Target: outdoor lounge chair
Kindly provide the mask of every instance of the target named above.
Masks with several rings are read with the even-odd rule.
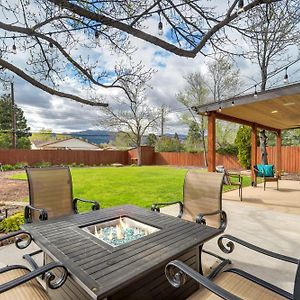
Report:
[[[258,164],[253,166],[256,177],[261,177],[263,178],[264,186],[264,191],[266,187],[266,182],[277,182],[277,190],[279,190],[279,172],[275,172],[274,165],[268,165]]]
[[[55,289],[61,287],[68,277],[68,271],[60,262],[53,262],[32,271],[24,265],[13,265],[0,268],[0,299],[3,300],[22,299],[33,300],[37,299],[46,300],[51,300],[46,291],[38,281],[36,277],[44,276],[47,287],[51,289]],[[24,249],[30,244],[32,239],[30,234],[24,231],[18,231],[0,238],[0,243],[5,240],[18,236],[28,237],[25,243],[21,238],[17,238],[15,242],[17,247],[20,249]],[[55,276],[51,271],[55,269],[60,269],[60,277]]]
[[[242,299],[246,300],[269,299],[275,300],[284,299],[292,299],[296,300],[300,299],[300,261],[297,259],[279,254],[263,249],[244,241],[229,235],[224,235],[219,238],[218,243],[222,251],[226,253],[231,253],[234,248],[233,242],[240,244],[252,250],[276,259],[298,265],[296,274],[293,294],[286,291],[244,271],[236,268],[230,268],[222,272],[220,272],[214,277],[206,277],[200,274],[182,262],[177,260],[169,262],[165,269],[166,276],[171,285],[178,288],[184,284],[187,276],[201,284],[201,288],[187,299],[192,300],[198,299],[205,300],[211,300],[218,299],[233,300]],[[223,244],[223,239],[229,240],[225,247]]]
[[[30,204],[25,207],[25,222],[28,223],[39,220],[45,220],[78,213],[77,204],[78,201],[92,203],[92,210],[98,210],[100,207],[99,202],[75,198],[73,200],[72,179],[69,167],[50,167],[48,168],[26,168],[26,171],[28,180]]]

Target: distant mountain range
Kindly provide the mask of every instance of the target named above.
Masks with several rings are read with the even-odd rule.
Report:
[[[98,144],[109,143],[109,142],[114,140],[117,133],[118,132],[114,132],[103,130],[84,130],[86,131],[83,131],[73,132],[69,134],[73,136],[84,139],[91,143]],[[186,139],[186,135],[182,134],[178,134],[179,139],[183,141],[184,140]],[[174,134],[166,133],[165,136],[172,137],[174,137]]]

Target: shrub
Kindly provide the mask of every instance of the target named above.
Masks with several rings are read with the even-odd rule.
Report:
[[[219,147],[216,151],[217,153],[225,155],[227,154],[232,155],[237,155],[238,153],[238,149],[236,145],[227,145],[224,147]]]
[[[20,162],[16,164],[15,163],[15,167],[14,165],[15,169],[24,169],[27,165],[28,167],[28,163],[26,162]]]
[[[3,172],[4,171],[8,171],[15,170],[15,167],[14,166],[9,164],[4,164],[6,165],[2,165]]]
[[[45,167],[50,167],[51,165],[51,163],[50,162],[42,161],[37,163],[33,166],[42,168]]]
[[[21,225],[24,224],[24,216],[23,212],[19,212],[5,219],[1,222],[0,223],[0,231],[7,233],[19,230]]]
[[[86,166],[82,163],[78,166],[82,167]]]

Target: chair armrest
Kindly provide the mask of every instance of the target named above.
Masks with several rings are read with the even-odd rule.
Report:
[[[92,209],[93,211],[98,210],[100,209],[100,205],[97,201],[89,200],[78,198],[74,198],[73,201],[73,207],[74,211],[77,215],[78,212],[77,203],[79,201],[87,203],[89,203],[93,204],[92,207]]]
[[[20,230],[15,232],[4,235],[6,236],[0,237],[0,242],[11,238],[14,237],[21,235],[23,237],[17,237],[15,240],[15,244],[18,249],[23,249],[29,246],[31,242],[33,239],[30,233],[27,232],[22,230]],[[27,239],[24,244],[20,244],[24,241],[23,239],[24,235],[27,236]]]
[[[218,245],[221,250],[225,253],[232,253],[234,249],[235,246],[233,242],[235,242],[245,247],[257,252],[261,253],[265,255],[282,261],[289,262],[294,264],[298,264],[299,263],[299,259],[279,254],[259,247],[240,239],[230,235],[222,235],[218,240]],[[229,240],[225,246],[223,243],[224,238],[225,239]]]
[[[219,229],[223,230],[224,232],[227,226],[227,216],[226,212],[222,210],[219,210],[214,212],[208,213],[201,213],[197,215],[196,219],[196,223],[207,225],[206,224],[205,216],[212,216],[218,214],[220,215],[220,224],[221,222]]]
[[[174,260],[167,264],[165,268],[165,274],[169,282],[173,287],[178,288],[185,284],[187,275],[199,283],[204,287],[210,291],[223,299],[228,300],[242,300],[238,297],[217,285],[212,281],[206,277],[197,272],[182,262],[177,260]]]
[[[179,209],[180,209],[179,213],[177,217],[181,218],[183,214],[183,203],[180,201],[176,201],[172,202],[168,202],[158,203],[153,203],[151,207],[152,212],[153,211],[160,212],[160,207],[162,207],[174,204],[179,204]]]
[[[31,211],[38,211],[40,212],[39,219],[40,221],[44,221],[48,219],[48,214],[46,210],[42,208],[37,208],[31,205],[27,205],[25,206],[24,215],[25,223],[30,223],[32,222],[32,218]]]
[[[0,294],[29,281],[33,279],[42,275],[45,275],[45,280],[48,287],[52,289],[56,289],[62,286],[66,280],[68,276],[68,272],[65,266],[59,262],[52,262],[40,268],[30,271],[26,267],[18,265],[9,266],[2,269],[0,269],[0,274],[9,271],[17,269],[24,269],[28,270],[28,273],[5,283],[0,285]],[[57,278],[54,274],[49,271],[56,268],[60,268],[62,272],[61,276]]]
[[[239,183],[241,183],[241,185],[243,181],[243,177],[239,174],[230,174],[230,173],[227,175],[233,178],[238,178]]]

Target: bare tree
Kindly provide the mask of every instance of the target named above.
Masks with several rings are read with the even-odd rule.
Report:
[[[250,59],[254,62],[258,64],[260,70],[261,80],[260,91],[265,91],[271,66],[274,68],[278,67],[279,63],[287,60],[288,56],[288,50],[290,46],[294,46],[299,43],[300,33],[299,23],[300,13],[300,3],[296,0],[286,0],[268,4],[265,6],[259,6],[248,12],[248,17],[246,21],[247,26],[242,31],[246,32],[244,36],[245,41],[250,45]]]
[[[259,65],[261,81],[260,87],[262,92],[266,90],[270,68],[273,67],[273,70],[277,68],[280,62],[286,62],[288,59],[288,51],[290,47],[299,44],[300,32],[299,24],[300,12],[300,3],[296,0],[286,0],[268,4],[264,7],[257,7],[248,12],[248,17],[246,20],[247,27],[242,29],[245,33],[244,38],[250,45],[250,59]],[[262,160],[263,165],[268,163],[266,145],[267,147],[267,136],[264,130],[262,130],[259,135]]]
[[[208,2],[199,4],[197,0],[186,1],[158,0],[153,1],[143,0],[113,1],[28,0],[0,1],[0,69],[4,72],[10,71],[40,89],[57,96],[69,98],[81,103],[93,105],[104,105],[95,94],[90,92],[96,87],[125,89],[120,82],[124,80],[134,81],[139,71],[139,66],[128,67],[123,64],[113,64],[105,67],[105,62],[101,61],[101,55],[90,54],[89,49],[97,47],[104,52],[121,53],[130,57],[134,48],[130,43],[129,37],[133,36],[180,56],[195,57],[198,53],[207,54],[201,50],[208,45],[219,48],[227,38],[225,28],[236,21],[239,14],[236,8],[244,2],[237,0],[228,1],[227,5],[215,8],[213,3]],[[81,97],[74,93],[69,93],[63,89],[64,78],[69,75],[77,80],[87,92],[87,97]],[[252,0],[242,9],[246,12],[260,5],[264,7],[266,3],[271,3],[278,0]],[[158,36],[149,25],[156,19],[160,28],[164,25],[166,30],[169,34]],[[24,53],[21,60],[14,59],[13,54],[16,50]]]
[[[227,58],[221,55],[216,55],[212,61],[208,65],[208,74],[209,80],[207,83],[207,85],[215,102],[219,102],[225,99],[227,99],[235,95],[239,88],[241,83],[239,73],[239,69],[235,68],[232,62]]]
[[[137,147],[138,161],[138,165],[141,165],[141,151],[142,139],[149,129],[154,129],[159,127],[161,116],[161,110],[158,108],[153,108],[147,105],[145,93],[145,84],[148,80],[143,77],[144,80],[138,83],[133,84],[129,84],[125,81],[122,86],[126,89],[126,96],[117,97],[109,107],[103,107],[101,110],[102,113],[100,117],[99,125],[108,128],[113,128],[123,132],[127,135],[129,140]]]

